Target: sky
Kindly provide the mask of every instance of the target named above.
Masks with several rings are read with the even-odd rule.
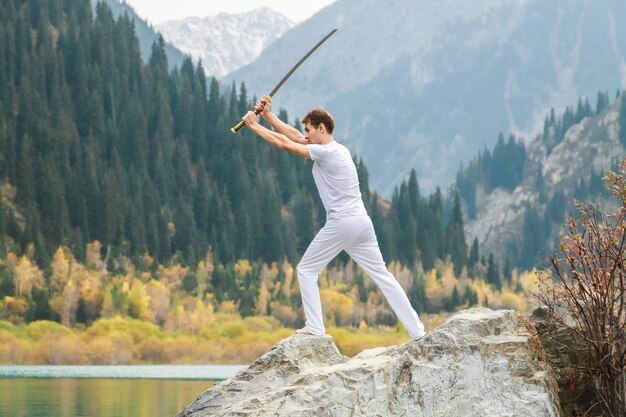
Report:
[[[131,5],[139,15],[154,25],[168,20],[179,19],[192,16],[197,17],[204,17],[218,14],[222,12],[229,13],[239,13],[262,7],[267,7],[281,13],[296,23],[305,20],[327,5],[332,3],[336,0],[174,0],[125,0],[127,4]]]

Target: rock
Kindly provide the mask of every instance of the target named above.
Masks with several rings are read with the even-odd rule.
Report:
[[[593,389],[593,382],[586,368],[588,360],[583,351],[575,348],[578,344],[575,339],[573,331],[563,326],[555,324],[543,308],[536,308],[530,318],[534,325],[546,353],[547,358],[553,370],[559,389],[559,397],[562,407],[563,415],[570,416],[595,415],[599,408],[600,403]],[[563,309],[561,313],[567,326],[577,328],[576,322],[567,310]]]
[[[402,345],[366,350],[352,358],[341,356],[331,337],[292,336],[280,342],[246,369],[201,394],[198,399],[179,413],[178,417],[227,416],[444,416],[560,416],[561,412],[556,381],[533,325],[510,310],[493,311],[481,307],[460,312],[419,341],[410,341]]]

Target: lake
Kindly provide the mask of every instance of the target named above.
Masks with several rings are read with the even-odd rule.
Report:
[[[218,380],[229,378],[246,366],[204,366],[0,366],[0,417],[172,417]]]

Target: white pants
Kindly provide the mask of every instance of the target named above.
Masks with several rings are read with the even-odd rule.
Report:
[[[318,275],[329,262],[344,249],[374,281],[382,291],[388,302],[413,339],[420,339],[424,334],[424,327],[417,314],[412,307],[406,294],[396,279],[387,269],[382,257],[371,220],[366,214],[361,216],[348,216],[327,220],[326,224],[318,233],[310,244],[297,268],[300,289],[306,320],[306,329],[313,334],[325,334],[318,282]]]

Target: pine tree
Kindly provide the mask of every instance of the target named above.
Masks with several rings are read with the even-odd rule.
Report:
[[[411,267],[415,264],[416,258],[416,222],[413,217],[411,204],[407,182],[402,182],[399,190],[397,190],[392,201],[392,210],[395,222],[395,245],[396,255],[403,264]]]
[[[537,175],[535,183],[535,187],[539,195],[539,202],[544,204],[547,200],[547,196],[545,187],[545,183],[543,175],[543,171],[542,164],[540,163],[537,170]]]
[[[303,254],[314,236],[313,215],[312,211],[313,205],[311,200],[308,194],[304,192],[298,192],[294,198],[293,205],[293,210],[294,216],[296,237],[295,244],[297,252]]]
[[[475,238],[470,249],[470,252],[468,260],[468,267],[473,268],[478,264],[480,256],[479,251],[479,243],[477,238]]]
[[[503,280],[509,284],[511,284],[512,280],[512,266],[509,258],[507,257],[505,261],[505,263],[503,271]]]
[[[454,266],[455,274],[459,275],[461,270],[467,263],[467,244],[465,238],[463,227],[463,218],[462,214],[460,194],[457,192],[455,195],[453,206],[448,223],[447,224],[445,234],[446,250],[450,255]]]
[[[498,289],[500,289],[502,285],[498,266],[494,259],[493,253],[490,253],[488,264],[487,274],[486,279],[489,284]]]
[[[609,101],[608,92],[606,93],[598,92],[596,104],[595,114],[599,114],[600,113],[609,105]]]

